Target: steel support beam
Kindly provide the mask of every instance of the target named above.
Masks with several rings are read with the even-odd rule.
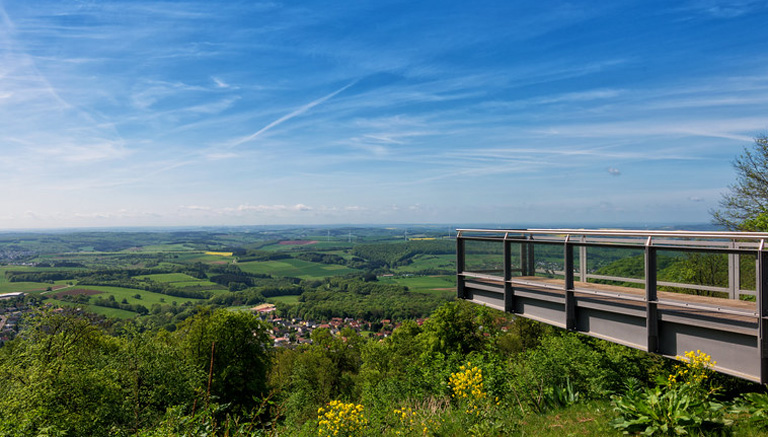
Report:
[[[504,261],[503,265],[504,273],[504,304],[505,312],[514,313],[514,290],[510,282],[512,276],[511,243],[507,238],[506,234],[503,243],[503,253]]]
[[[757,308],[759,316],[758,323],[758,336],[757,343],[760,362],[760,380],[762,384],[768,383],[768,320],[765,319],[768,317],[768,253],[765,252],[764,241],[762,239],[757,256],[757,281],[756,286]]]
[[[468,297],[465,294],[465,280],[463,275],[462,275],[465,269],[465,242],[461,236],[461,232],[457,235],[456,244],[456,254],[457,284],[457,298],[461,299],[465,299]]]
[[[529,243],[525,244],[527,249],[526,260],[527,265],[526,268],[527,272],[527,276],[536,276],[535,261],[535,254],[534,245],[532,240],[530,238]]]
[[[657,287],[657,257],[656,248],[651,245],[652,240],[649,236],[645,246],[645,289],[646,311],[646,330],[647,338],[646,349],[648,352],[657,353],[659,349],[659,333]]]

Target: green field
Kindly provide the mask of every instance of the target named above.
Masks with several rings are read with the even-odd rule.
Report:
[[[332,239],[328,242],[325,236],[316,236],[314,237],[307,237],[303,240],[312,241],[317,241],[316,243],[304,245],[281,244],[277,243],[266,245],[259,248],[259,250],[276,251],[306,250],[309,251],[320,251],[327,252],[328,249],[351,248],[354,246],[355,242],[349,242],[345,239],[341,240]]]
[[[395,284],[409,287],[409,291],[427,293],[434,293],[436,292],[454,295],[456,291],[456,282],[454,276],[411,276],[401,277],[378,277],[379,282],[386,284]]]
[[[140,252],[162,252],[181,251],[185,251],[194,250],[194,248],[182,243],[177,244],[163,244],[149,245],[141,246],[139,249]],[[127,251],[135,251],[135,249],[127,249]]]
[[[46,288],[53,284],[40,283],[36,282],[0,282],[0,294],[8,293],[21,292],[40,292],[46,290]]]
[[[285,296],[276,296],[267,298],[267,302],[272,303],[278,303],[295,304],[299,303],[299,296],[297,295],[289,295]]]
[[[140,304],[148,308],[155,303],[163,304],[161,303],[169,304],[174,301],[180,304],[187,302],[197,303],[204,302],[204,300],[172,296],[152,292],[143,290],[106,286],[92,286],[88,285],[78,286],[71,287],[77,289],[86,289],[99,291],[103,292],[94,296],[98,297],[108,298],[109,294],[113,296],[117,302],[121,302],[124,297],[129,304]],[[56,290],[45,294],[52,296],[56,294]],[[141,299],[137,299],[133,296],[137,295],[141,295]]]
[[[208,264],[217,263],[231,263],[233,260],[233,258],[229,256],[213,255],[207,255],[203,252],[194,252],[190,253],[185,253],[173,254],[178,257],[174,259],[175,262],[184,263],[194,263],[199,262]]]
[[[168,273],[166,274],[157,274],[137,276],[133,278],[140,280],[146,278],[148,278],[153,281],[167,283],[186,282],[193,281],[197,281],[197,279],[193,277],[183,273]]]
[[[400,266],[393,270],[403,273],[414,272],[427,269],[434,269],[455,271],[455,262],[456,256],[452,254],[436,255],[419,254],[413,257],[413,263],[405,266]]]
[[[237,264],[244,271],[250,273],[267,274],[275,276],[281,276],[296,277],[304,279],[319,278],[349,274],[350,273],[360,273],[360,271],[343,266],[332,264],[326,264],[316,263],[295,259],[285,259],[273,261],[256,261]]]
[[[221,287],[220,285],[207,280],[198,279],[183,273],[170,273],[166,274],[162,274],[142,275],[134,277],[135,279],[142,280],[146,278],[156,282],[166,283],[176,287],[199,286]]]
[[[55,299],[47,299],[45,302],[55,306],[67,306],[81,308],[84,310],[107,317],[111,317],[123,319],[133,318],[139,315],[137,313],[116,308],[104,307],[93,305],[63,301]]]

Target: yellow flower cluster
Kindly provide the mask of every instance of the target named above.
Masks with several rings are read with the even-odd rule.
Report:
[[[677,356],[676,358],[686,364],[683,365],[676,365],[674,373],[669,375],[668,380],[669,384],[673,385],[679,383],[689,385],[698,385],[708,378],[712,367],[716,366],[717,362],[712,360],[710,355],[704,353],[699,350],[686,352],[684,356]]]
[[[479,367],[470,367],[469,363],[465,366],[460,366],[460,372],[452,373],[449,380],[449,385],[452,390],[452,397],[459,400],[467,399],[476,400],[480,400],[486,398],[486,392],[484,391],[482,371]]]
[[[411,408],[402,407],[404,408],[395,409],[394,413],[399,422],[395,434],[406,436],[420,435],[424,436],[429,435],[430,425],[435,427],[439,424],[436,420],[429,418],[425,418],[419,417],[417,412]]]
[[[318,408],[318,435],[324,437],[357,435],[367,427],[368,421],[364,415],[364,409],[363,405],[351,403],[344,403],[337,400],[333,400],[325,407]]]

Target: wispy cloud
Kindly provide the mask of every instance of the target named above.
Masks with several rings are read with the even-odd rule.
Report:
[[[730,19],[739,17],[749,13],[754,13],[760,10],[765,10],[768,6],[764,1],[760,0],[695,0],[689,2],[678,10],[687,11],[708,15],[715,18],[726,19]]]
[[[311,109],[323,103],[339,94],[354,85],[355,81],[340,88],[333,92],[306,104],[283,116],[271,122],[254,133],[250,135],[235,141],[229,144],[229,147],[235,147],[254,140],[268,131],[292,119],[305,113]]]

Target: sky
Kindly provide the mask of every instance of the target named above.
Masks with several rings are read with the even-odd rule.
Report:
[[[596,225],[706,223],[736,175],[731,162],[768,127],[768,1],[738,0],[616,1],[411,1],[362,0],[218,1],[0,0],[0,229],[149,226],[222,226],[281,224],[488,223],[585,226]]]

